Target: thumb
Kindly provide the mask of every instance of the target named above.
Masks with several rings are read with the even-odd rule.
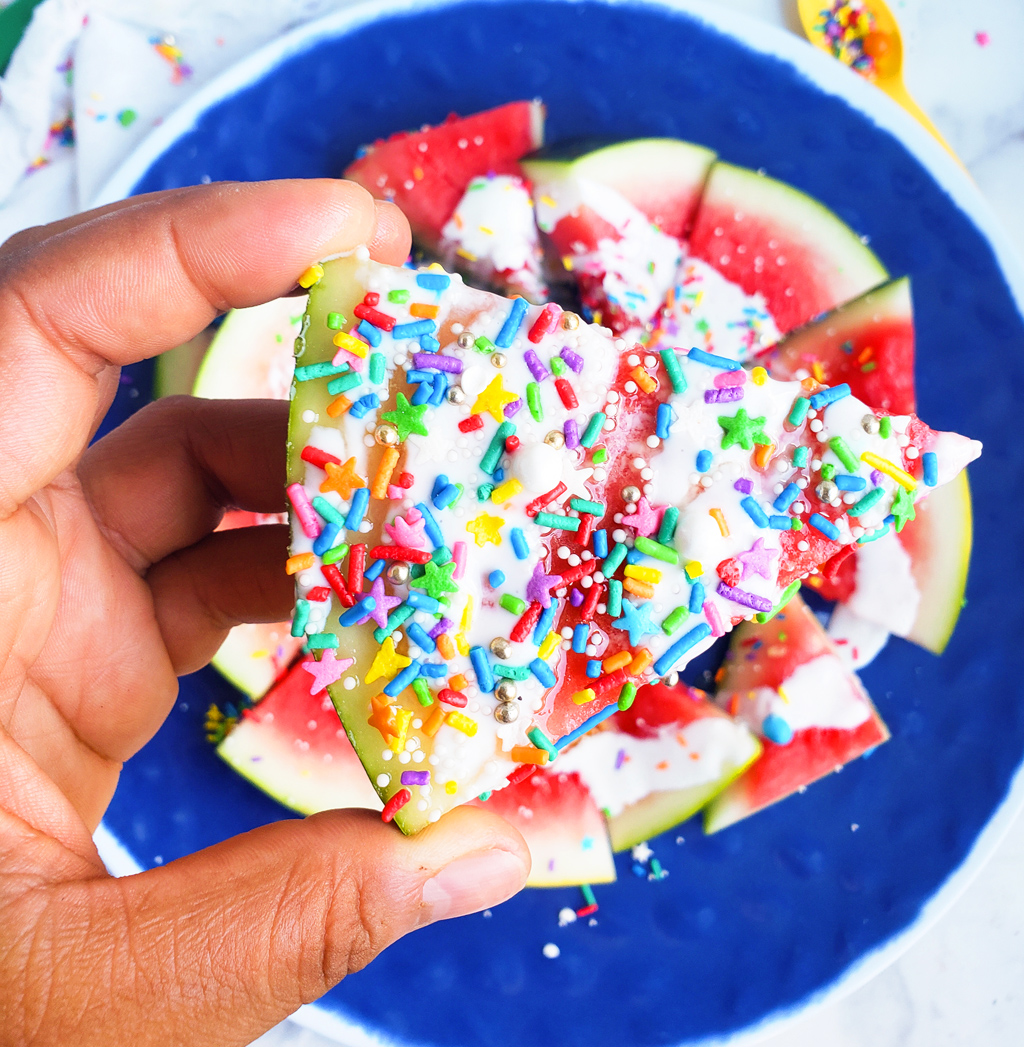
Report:
[[[69,919],[64,912],[54,929],[72,966],[49,971],[51,1008],[64,1001],[66,1028],[52,1029],[52,1042],[159,1044],[186,1042],[196,1047],[244,1045],[365,964],[396,939],[424,924],[474,912],[503,901],[523,887],[531,863],[523,837],[498,817],[480,809],[458,808],[417,836],[405,838],[370,811],[335,811],[263,827],[158,869],[132,877],[81,885],[93,895],[80,922],[81,942],[68,949]],[[51,981],[76,977],[95,1002],[95,978],[109,979],[109,998],[100,1006],[84,1006],[73,986],[55,987]]]

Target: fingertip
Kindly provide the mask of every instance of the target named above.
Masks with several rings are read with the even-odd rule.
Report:
[[[375,230],[372,238],[368,244],[371,256],[376,260],[385,264],[400,265],[405,262],[411,248],[411,233],[409,223],[403,212],[394,204],[388,201],[375,201]]]
[[[360,245],[370,243],[374,237],[377,223],[377,214],[374,199],[366,189],[354,182],[341,179],[318,179],[317,184],[325,187],[323,202],[323,219],[325,231],[329,231],[319,255],[324,257],[349,251]]]

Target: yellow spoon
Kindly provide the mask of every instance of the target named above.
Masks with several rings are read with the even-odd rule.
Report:
[[[845,0],[797,0],[799,15],[805,34],[811,43],[853,69],[884,91],[925,127],[958,163],[962,163],[928,117],[911,97],[902,79],[902,42],[898,24],[883,0],[863,0],[855,7]]]

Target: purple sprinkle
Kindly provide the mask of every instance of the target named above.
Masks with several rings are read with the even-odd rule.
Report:
[[[570,601],[573,607],[580,607],[584,601],[584,595],[580,590],[574,587],[570,593]]]
[[[567,419],[564,424],[563,428],[565,440],[565,446],[570,449],[574,449],[579,446],[579,430],[576,421],[572,419]]]
[[[430,776],[430,771],[403,771],[401,775],[401,785],[406,786],[414,785],[417,786],[424,786],[429,784]]]
[[[626,751],[624,748],[620,748],[617,754],[614,767],[617,770],[621,768],[626,758]]]
[[[453,627],[454,621],[443,616],[428,633],[431,638],[436,640],[438,636],[446,632]]]
[[[743,399],[744,395],[744,390],[740,387],[729,387],[705,390],[704,395],[704,400],[706,404],[721,403],[728,403],[737,401]]]
[[[563,347],[560,353],[561,357],[568,366],[577,374],[581,373],[584,366],[584,359],[568,347]]]
[[[882,479],[882,473],[878,470],[872,470],[870,475],[870,479],[872,486],[878,486]]]
[[[759,612],[767,613],[772,610],[772,601],[737,588],[730,587],[724,582],[720,582],[716,590],[719,595],[726,599]]]
[[[523,405],[522,398],[518,398],[504,406],[504,414],[506,418],[510,418],[520,411]]]
[[[541,382],[551,374],[533,349],[529,349],[524,352],[524,359],[532,375],[537,382]]]
[[[413,367],[420,369],[434,369],[456,374],[461,374],[463,370],[463,362],[457,358],[438,353],[413,353]]]
[[[734,489],[746,495],[750,495],[752,493],[753,485],[750,479],[743,478],[734,482]]]

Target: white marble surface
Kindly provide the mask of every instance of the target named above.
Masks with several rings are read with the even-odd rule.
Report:
[[[1024,820],[1018,817],[996,854],[946,915],[887,970],[848,997],[816,1011],[763,1041],[764,1047],[1019,1047],[1024,1038]],[[969,168],[1019,252],[1024,256],[1024,25],[1024,0],[890,0],[890,7],[902,26],[905,49],[905,76],[910,90]],[[795,0],[717,0],[721,5],[799,32]],[[256,1042],[261,1047],[327,1047],[329,1041],[288,1021]],[[974,36],[987,32],[989,43],[981,47]]]

